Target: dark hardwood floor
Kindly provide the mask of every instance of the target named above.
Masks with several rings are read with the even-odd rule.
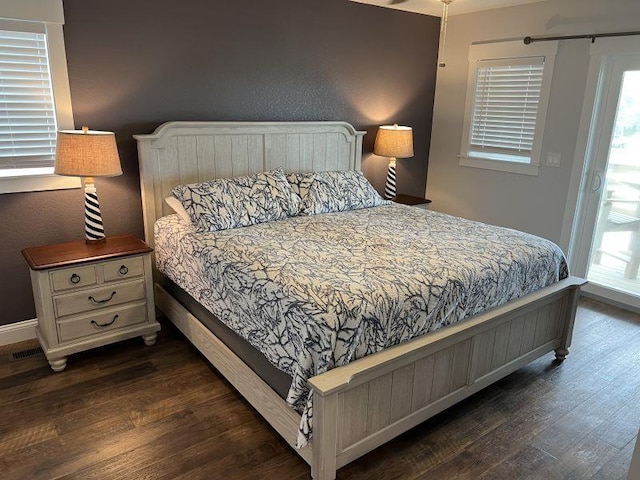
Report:
[[[66,371],[53,374],[43,356],[9,362],[9,352],[34,346],[34,341],[0,348],[0,479],[272,479],[309,479],[309,468],[166,320],[156,346],[146,348],[139,338],[70,357]],[[640,420],[640,316],[586,299],[580,305],[571,354],[562,365],[554,364],[552,354],[540,359],[340,470],[337,479],[626,479]]]

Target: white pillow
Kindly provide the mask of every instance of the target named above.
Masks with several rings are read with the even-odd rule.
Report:
[[[179,200],[172,196],[168,196],[170,197],[165,198],[165,201],[170,208],[180,217],[180,219],[189,224],[191,224],[191,220],[189,215]]]

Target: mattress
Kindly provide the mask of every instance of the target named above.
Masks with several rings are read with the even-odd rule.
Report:
[[[307,379],[333,368],[472,316],[538,290],[568,276],[568,268],[562,251],[550,241],[518,231],[488,225],[417,208],[394,204],[353,211],[300,217],[225,231],[200,233],[174,215],[163,217],[155,225],[156,262],[158,269],[263,354],[271,364],[292,378],[286,401],[302,415],[298,445],[304,445],[311,435],[312,405]]]
[[[169,279],[165,279],[164,288],[178,301],[246,364],[285,401],[292,381],[290,376],[273,366],[259,350],[254,347],[228,327],[184,290],[175,283]]]

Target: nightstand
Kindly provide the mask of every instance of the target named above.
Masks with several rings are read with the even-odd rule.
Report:
[[[412,206],[419,206],[423,208],[428,208],[428,204],[430,204],[432,200],[424,198],[407,195],[399,194],[392,200],[395,202],[401,204]]]
[[[152,249],[144,242],[132,236],[107,237],[104,242],[89,244],[83,240],[54,245],[26,248],[21,252],[29,265],[38,322],[35,333],[52,368],[56,373],[66,368],[66,357],[71,354],[141,335],[146,345],[154,345],[160,325],[155,318],[151,258]]]

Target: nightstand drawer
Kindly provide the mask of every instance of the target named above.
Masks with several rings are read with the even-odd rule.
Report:
[[[145,298],[145,283],[143,278],[137,281],[112,285],[54,297],[54,303],[57,317],[61,317],[83,312],[89,311],[129,302]]]
[[[120,280],[142,276],[144,273],[144,266],[142,257],[130,257],[108,262],[103,264],[105,282]]]
[[[145,304],[138,304],[119,310],[94,314],[72,319],[58,321],[59,336],[61,342],[66,342],[88,336],[99,335],[109,331],[145,322],[147,321]]]
[[[72,268],[61,269],[56,271],[51,271],[51,280],[54,291],[62,291],[82,287],[93,285],[97,282],[95,266],[90,265],[88,266],[80,266]]]

